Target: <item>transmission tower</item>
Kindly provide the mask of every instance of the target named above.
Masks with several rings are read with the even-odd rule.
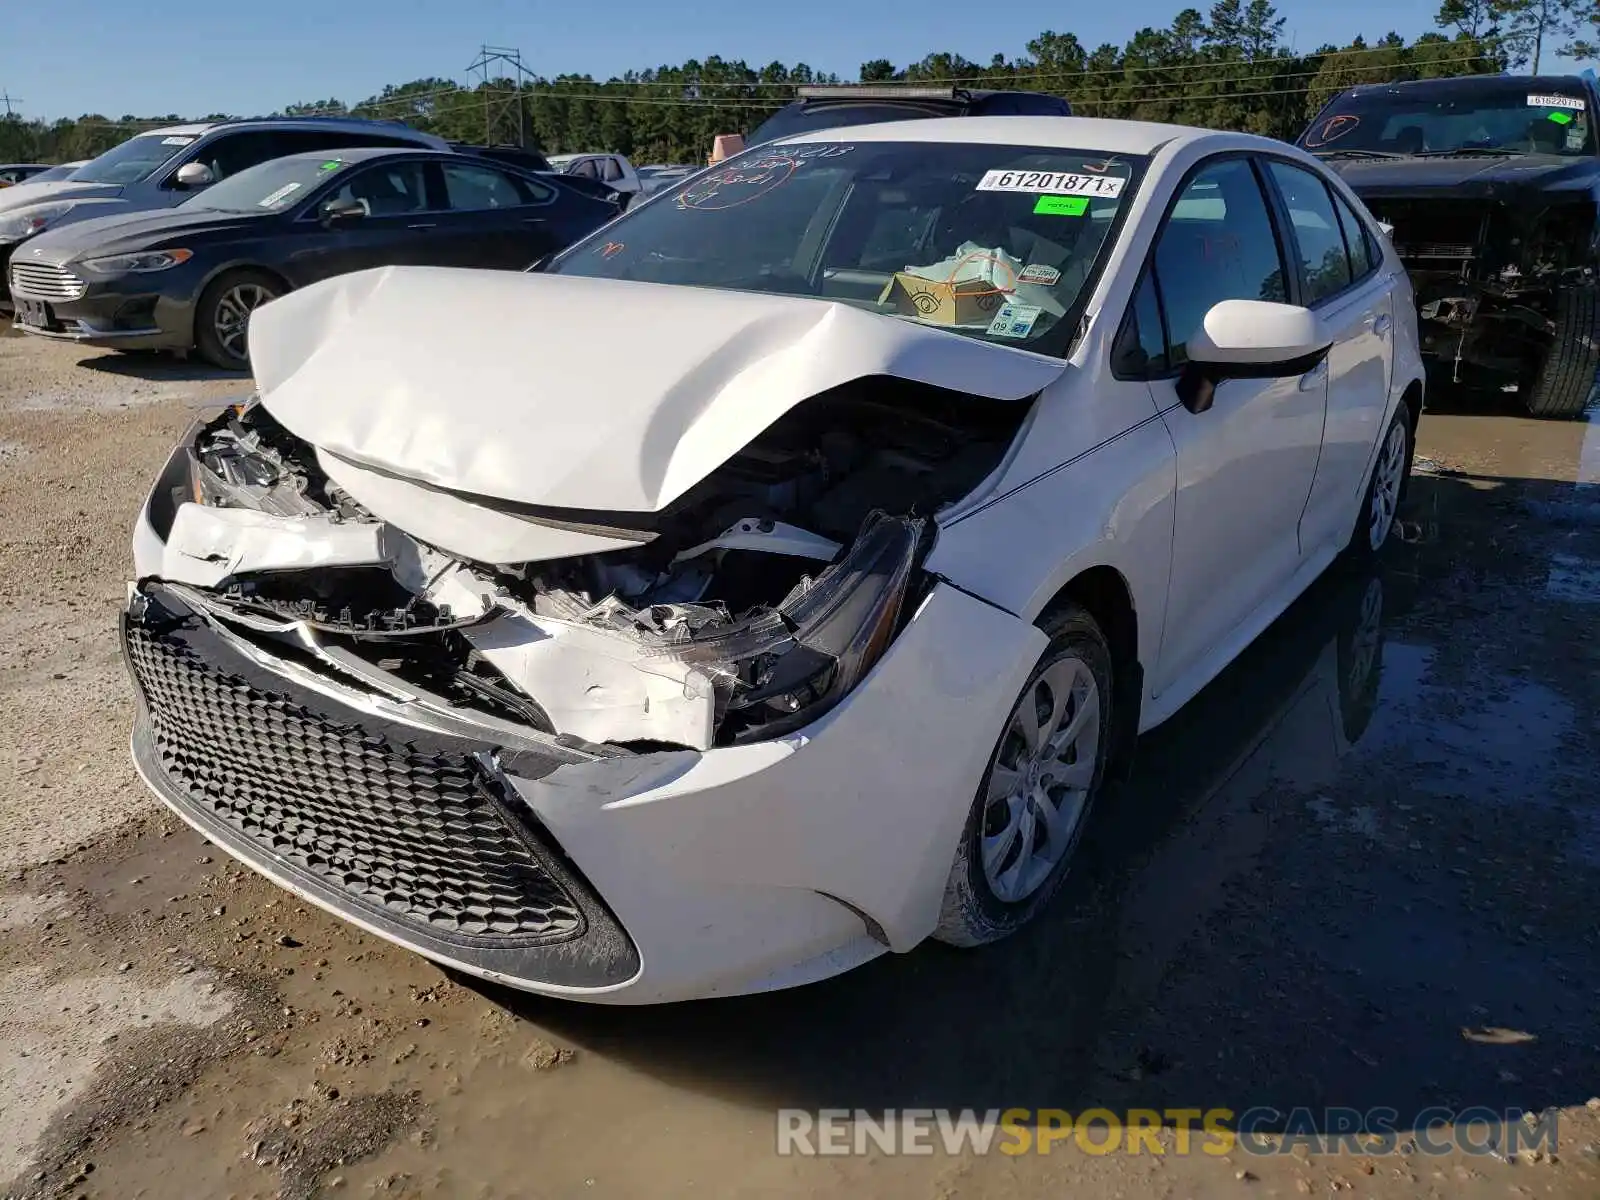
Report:
[[[510,127],[514,109],[515,144],[526,147],[525,82],[533,80],[533,73],[524,65],[518,49],[483,44],[478,57],[467,69],[469,75],[478,74],[484,101],[484,140],[486,145],[493,145],[509,139],[499,135]],[[515,80],[515,92],[510,95],[497,95],[491,87],[492,80],[508,78]]]

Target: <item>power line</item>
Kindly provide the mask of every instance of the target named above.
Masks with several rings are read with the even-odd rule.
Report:
[[[6,111],[6,118],[14,116],[13,105],[22,103],[22,98],[12,96],[5,92],[0,92],[0,103],[4,104]]]

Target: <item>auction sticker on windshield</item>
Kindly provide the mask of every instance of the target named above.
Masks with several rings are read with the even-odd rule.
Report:
[[[989,170],[976,185],[977,190],[1115,198],[1120,195],[1127,181],[1123,176],[1099,176],[1055,171]]]
[[[1541,95],[1529,94],[1526,99],[1527,106],[1534,107],[1561,108],[1582,111],[1586,110],[1586,101],[1582,98],[1557,95]]]
[[[259,207],[270,208],[282,203],[288,197],[301,188],[301,182],[294,181],[284,185],[271,193],[259,202]]]

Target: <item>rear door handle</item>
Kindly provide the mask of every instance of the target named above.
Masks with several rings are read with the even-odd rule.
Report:
[[[1326,358],[1315,367],[1301,376],[1298,387],[1300,391],[1305,392],[1315,391],[1326,383],[1328,376],[1328,368]]]
[[[1380,314],[1376,319],[1373,326],[1375,334],[1380,337],[1386,337],[1392,327],[1392,318],[1387,314]]]
[[[408,225],[407,228],[411,230],[426,230],[436,228],[436,223],[418,223]]]

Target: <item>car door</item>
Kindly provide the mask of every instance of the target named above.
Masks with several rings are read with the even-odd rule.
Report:
[[[1255,162],[1245,156],[1208,159],[1188,174],[1158,234],[1147,268],[1164,327],[1164,355],[1150,384],[1176,449],[1177,469],[1171,577],[1163,643],[1151,690],[1157,695],[1195,671],[1209,678],[1232,637],[1264,606],[1283,594],[1302,563],[1297,527],[1316,474],[1326,404],[1327,376],[1320,368],[1298,378],[1228,379],[1217,386],[1211,408],[1191,413],[1178,399],[1176,380],[1186,357],[1185,345],[1212,306],[1227,298],[1291,302],[1297,297],[1267,193]]]
[[[558,226],[557,188],[482,161],[439,162],[444,199],[435,236],[439,246],[439,261],[454,266],[520,270],[564,244]]]
[[[1392,360],[1392,302],[1388,282],[1376,268],[1379,262],[1363,223],[1319,174],[1306,166],[1268,158],[1266,171],[1286,214],[1291,261],[1297,262],[1303,303],[1317,312],[1334,339],[1327,361],[1328,397],[1322,452],[1299,532],[1302,550],[1309,554],[1333,541],[1342,546],[1364,491],[1367,473],[1387,409]]]
[[[430,211],[425,160],[383,158],[369,165],[352,168],[312,201],[293,226],[296,243],[288,259],[289,272],[298,284],[373,267],[392,265],[434,265],[440,262],[441,246],[434,234],[438,215]],[[353,202],[361,206],[361,215],[330,219],[327,211],[332,204]]]

